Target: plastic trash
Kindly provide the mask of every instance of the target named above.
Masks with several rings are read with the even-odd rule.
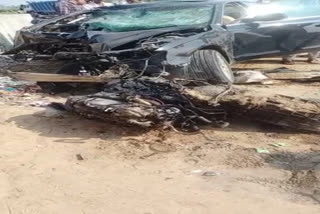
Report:
[[[206,171],[208,172],[204,172],[202,175],[202,176],[206,176],[207,177],[220,175],[221,173],[213,171]]]
[[[46,107],[50,105],[51,103],[52,102],[44,101],[36,101],[31,103],[30,102],[30,106],[37,107]]]
[[[274,143],[270,144],[270,145],[277,148],[287,146],[289,145],[285,143]]]
[[[10,92],[16,91],[17,89],[9,87],[0,87],[0,90],[2,90]]]
[[[21,81],[15,80],[9,77],[0,77],[0,88],[1,90],[12,91],[16,90],[18,88],[23,87],[29,85],[30,85],[30,83],[23,81]]]
[[[256,151],[261,154],[270,154],[270,151],[264,148],[256,148]]]

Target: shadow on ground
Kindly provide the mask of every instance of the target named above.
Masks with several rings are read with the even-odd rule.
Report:
[[[32,131],[38,134],[38,135],[53,138],[63,138],[55,142],[68,143],[84,143],[84,140],[95,138],[110,140],[120,139],[123,137],[130,137],[142,135],[150,130],[124,124],[119,124],[112,122],[107,122],[95,120],[91,120],[66,112],[49,108],[33,114],[23,115],[13,117],[6,121],[8,123],[14,123],[20,128]],[[302,133],[284,129],[277,127],[243,119],[234,119],[230,121],[230,126],[224,129],[211,126],[205,126],[200,129],[204,131],[207,130],[229,132],[263,133],[283,135],[292,135]],[[194,135],[191,133],[183,133],[186,135]]]
[[[320,151],[306,152],[288,152],[282,151],[280,152],[275,152],[271,154],[269,154],[264,157],[267,163],[274,167],[286,170],[296,171],[305,170],[316,170],[320,171]]]
[[[316,203],[320,204],[320,151],[315,151],[313,152],[293,152],[278,152],[270,154],[265,156],[265,160],[270,166],[281,169],[286,170],[290,172],[290,176],[286,182],[286,184],[291,186],[296,194],[312,199]]]
[[[46,110],[32,114],[13,117],[6,121],[8,123],[14,123],[20,128],[24,129],[29,130],[36,133],[41,136],[52,138],[62,138],[54,141],[60,143],[85,143],[85,140],[95,138],[106,140],[117,140],[123,137],[133,136],[137,136],[147,131],[130,126],[123,126],[94,120],[90,120],[71,114],[67,112],[62,112],[50,109],[46,109]]]

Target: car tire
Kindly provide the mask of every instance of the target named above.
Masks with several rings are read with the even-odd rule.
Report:
[[[191,60],[188,69],[188,74],[189,78],[206,80],[210,82],[219,83],[230,84],[234,82],[234,76],[232,71],[230,65],[224,56],[219,52],[215,50],[198,50],[191,56]]]

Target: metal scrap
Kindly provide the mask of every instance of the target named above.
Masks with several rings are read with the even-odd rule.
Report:
[[[226,117],[226,113],[217,106],[208,108],[194,103],[181,93],[179,89],[166,80],[161,78],[153,79],[142,77],[138,79],[123,80],[113,85],[109,85],[104,91],[93,95],[79,97],[77,96],[69,98],[66,104],[67,108],[72,111],[88,117],[102,119],[108,121],[112,121],[123,124],[132,124],[144,127],[164,126],[169,128],[171,127],[183,131],[189,131],[194,132],[199,131],[199,125],[204,124],[208,124],[220,126]]]

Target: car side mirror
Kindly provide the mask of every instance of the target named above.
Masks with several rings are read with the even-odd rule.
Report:
[[[256,16],[252,18],[245,18],[240,21],[243,23],[248,23],[258,21],[273,21],[282,20],[288,18],[285,14],[279,13],[275,13],[273,14],[264,15],[260,16]]]

